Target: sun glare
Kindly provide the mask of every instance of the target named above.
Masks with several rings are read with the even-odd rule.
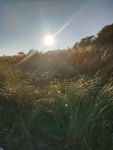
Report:
[[[51,35],[46,35],[44,39],[44,44],[48,46],[52,46],[54,44],[54,40],[55,41],[53,36]]]

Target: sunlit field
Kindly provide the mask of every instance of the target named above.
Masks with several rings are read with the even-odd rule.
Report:
[[[105,27],[99,32],[97,37],[88,37],[83,39],[78,43],[75,44],[72,48],[60,51],[59,50],[43,53],[30,51],[28,54],[20,53],[14,56],[1,56],[0,59],[0,147],[6,150],[113,150],[113,24]],[[53,41],[52,37],[45,38],[46,42],[51,45]]]

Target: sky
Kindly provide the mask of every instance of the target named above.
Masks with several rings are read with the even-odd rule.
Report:
[[[113,0],[0,0],[0,55],[12,55],[16,54],[21,51],[26,53],[30,50],[33,49],[45,52],[48,50],[63,49],[71,47],[78,41],[84,37],[94,35],[98,32],[105,26],[113,23]],[[50,34],[55,35],[55,42],[53,46],[49,47],[44,45],[44,38],[46,34]]]

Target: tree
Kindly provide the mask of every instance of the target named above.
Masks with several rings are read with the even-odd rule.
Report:
[[[23,52],[19,52],[16,54],[21,55],[25,55],[25,53]]]

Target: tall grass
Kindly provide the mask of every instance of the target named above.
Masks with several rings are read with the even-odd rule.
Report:
[[[109,79],[104,78],[104,75],[98,75],[91,77],[85,76],[81,76],[71,81],[57,81],[51,82],[44,87],[32,83],[30,78],[28,79],[21,73],[14,71],[9,68],[1,71],[3,72],[0,75],[0,146],[5,149],[12,150],[35,150],[39,149],[41,150],[45,149],[64,150],[62,149],[71,150],[108,150],[113,150],[113,118],[112,120],[113,112],[113,88],[112,79],[108,80]]]

